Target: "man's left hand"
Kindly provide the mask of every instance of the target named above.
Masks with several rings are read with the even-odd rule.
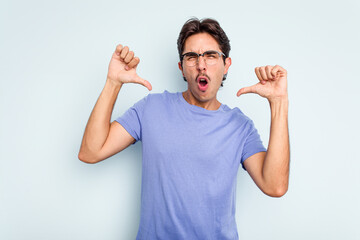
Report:
[[[287,71],[279,65],[272,66],[267,64],[267,66],[257,67],[255,68],[255,72],[260,82],[252,86],[242,88],[237,92],[237,96],[248,93],[255,93],[261,96],[267,98],[271,102],[277,100],[283,99],[287,99]]]

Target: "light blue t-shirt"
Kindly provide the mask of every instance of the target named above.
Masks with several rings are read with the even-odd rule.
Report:
[[[140,224],[136,240],[233,240],[238,239],[238,235],[235,217],[235,203],[236,178],[239,165],[246,159],[257,152],[266,151],[254,126],[253,122],[237,108],[231,109],[223,103],[218,110],[208,110],[188,103],[183,97],[181,92],[171,93],[165,91],[160,94],[150,94],[135,104],[120,117],[116,119],[137,141],[142,141],[142,176]]]

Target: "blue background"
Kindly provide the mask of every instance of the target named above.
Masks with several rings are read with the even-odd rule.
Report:
[[[0,239],[135,239],[140,216],[141,144],[137,143],[109,159],[94,165],[86,164],[78,160],[77,155],[88,118],[105,83],[108,64],[117,43],[128,45],[141,60],[138,70],[139,75],[152,83],[154,93],[166,90],[171,92],[184,91],[187,87],[177,66],[178,59],[176,40],[183,23],[190,17],[212,17],[218,20],[230,39],[232,63],[228,77],[218,95],[220,101],[231,107],[238,107],[253,120],[266,147],[268,142],[270,119],[269,105],[266,99],[250,94],[236,98],[237,89],[257,83],[254,67],[279,64],[288,71],[289,109],[289,121],[291,148],[290,186],[286,195],[279,199],[267,197],[258,189],[246,172],[239,168],[237,187],[236,217],[240,239],[360,239],[358,224],[360,208],[358,137],[360,133],[359,122],[359,62],[360,46],[359,17],[360,3],[354,0],[338,2],[304,0],[300,1],[144,1],[14,1],[4,0],[0,5]],[[113,121],[137,101],[147,95],[148,90],[141,85],[127,84],[122,88],[113,111]]]

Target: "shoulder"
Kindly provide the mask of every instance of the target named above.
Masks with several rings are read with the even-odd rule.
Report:
[[[154,112],[160,113],[165,110],[171,108],[171,107],[178,97],[177,93],[171,93],[165,90],[163,93],[150,93],[144,97],[134,105],[136,108],[144,110],[146,112]]]
[[[167,99],[174,98],[176,97],[178,93],[172,93],[166,90],[165,90],[161,93],[150,93],[149,92],[148,97],[155,99]]]
[[[236,121],[240,123],[244,123],[251,122],[253,121],[246,115],[237,107],[231,108],[226,105],[225,104],[223,108],[226,115],[227,115],[232,119],[230,120]]]
[[[152,103],[169,103],[169,102],[174,100],[177,99],[178,95],[178,93],[171,93],[166,90],[164,92],[160,93],[150,93],[143,99],[146,99],[147,102]]]
[[[226,117],[227,125],[232,126],[232,128],[236,129],[241,130],[242,133],[249,134],[254,131],[255,128],[254,123],[250,117],[249,117],[242,111],[237,107],[231,108],[225,105],[224,108],[225,115]]]

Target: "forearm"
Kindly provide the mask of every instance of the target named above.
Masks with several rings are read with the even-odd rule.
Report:
[[[79,154],[80,160],[92,158],[101,149],[105,142],[109,133],[110,127],[110,122],[113,108],[122,85],[114,83],[108,79],[106,82],[104,87],[89,118],[84,134]]]
[[[282,99],[275,101],[270,102],[271,114],[271,120],[270,135],[267,153],[265,158],[263,167],[262,172],[265,184],[271,189],[274,189],[275,192],[279,192],[283,194],[286,192],[288,187],[289,171],[290,150],[289,143],[288,120],[288,101],[287,97]]]

